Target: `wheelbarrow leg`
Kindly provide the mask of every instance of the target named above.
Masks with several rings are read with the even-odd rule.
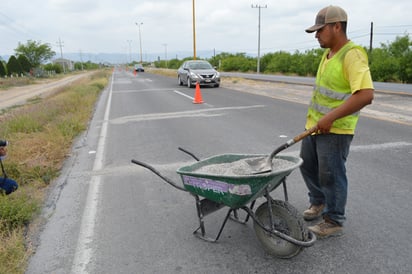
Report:
[[[231,214],[230,219],[238,223],[242,224],[246,224],[248,221],[250,217],[250,214],[247,212],[246,212],[247,214],[244,220],[240,220],[238,212],[238,209],[234,209],[233,212],[233,217]],[[256,200],[255,200],[251,203],[250,208],[252,211],[256,202]]]
[[[198,195],[192,195],[195,197],[196,203],[197,213],[199,221],[199,227],[192,233],[196,236],[206,241],[212,242],[216,242],[219,238],[227,221],[228,220],[230,215],[234,209],[230,209],[227,214],[222,225],[216,238],[214,239],[210,238],[206,236],[206,231],[204,222],[204,218],[205,216],[222,208],[225,205],[218,203],[214,202],[205,198],[206,199],[200,199]]]
[[[206,236],[205,235],[205,230],[203,218],[203,213],[201,209],[201,202],[198,195],[193,195],[195,196],[197,212],[199,221],[199,227],[194,233],[198,231],[200,228],[202,237]]]
[[[288,195],[286,183],[286,178],[285,176],[282,180],[282,183],[284,194],[285,199],[284,199],[287,203],[288,199]]]
[[[216,242],[219,238],[228,220],[230,215],[234,209],[229,209],[223,222],[217,235],[215,239],[211,238],[206,236],[206,233],[203,220],[203,217],[201,221],[199,217],[200,222],[200,226],[193,232],[194,235],[203,240],[210,242]],[[200,234],[199,232],[200,229]]]

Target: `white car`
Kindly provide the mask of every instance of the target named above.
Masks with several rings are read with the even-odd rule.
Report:
[[[142,64],[135,64],[134,69],[136,72],[144,72],[144,66],[143,68]]]

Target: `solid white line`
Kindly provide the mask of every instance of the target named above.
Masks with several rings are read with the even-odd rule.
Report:
[[[93,242],[94,234],[94,230],[98,205],[98,200],[101,182],[101,175],[96,175],[91,178],[87,195],[87,198],[83,214],[81,224],[78,240],[71,272],[74,273],[87,273],[86,268],[92,257],[92,248],[91,243]],[[98,144],[96,151],[96,155],[93,167],[93,172],[100,171],[103,167],[104,151],[107,133],[112,95],[114,77],[114,73],[113,73],[107,102],[103,121],[99,137]]]
[[[358,152],[361,151],[384,150],[389,149],[400,148],[408,146],[412,146],[412,143],[406,142],[390,142],[386,143],[376,144],[365,145],[351,146],[350,151]]]
[[[194,97],[192,97],[181,92],[176,90],[172,91],[178,94],[188,98],[192,100],[194,100]]]

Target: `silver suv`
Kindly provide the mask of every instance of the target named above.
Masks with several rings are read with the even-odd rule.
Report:
[[[200,60],[191,60],[189,61],[185,61],[179,68],[177,72],[178,76],[178,85],[186,85],[190,88],[195,86],[197,82],[201,85],[205,86],[209,86],[220,87],[220,75],[208,61]]]

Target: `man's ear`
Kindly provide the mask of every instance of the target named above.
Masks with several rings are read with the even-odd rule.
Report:
[[[337,32],[339,32],[343,31],[342,29],[342,25],[341,22],[336,22],[333,27]]]

